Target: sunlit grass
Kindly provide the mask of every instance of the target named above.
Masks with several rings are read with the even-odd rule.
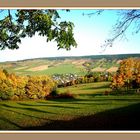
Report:
[[[129,106],[138,103],[140,103],[140,95],[132,94],[134,95],[103,95],[104,91],[106,90],[110,90],[109,86],[108,88],[109,83],[104,82],[100,82],[98,83],[83,84],[65,88],[61,88],[60,87],[59,92],[63,92],[67,90],[70,90],[73,94],[78,95],[73,99],[58,99],[44,100],[12,101],[0,101],[0,109],[1,107],[0,116],[0,129],[3,130],[18,130],[33,127],[45,125],[47,123],[49,124],[55,121],[63,120],[67,120],[66,121],[85,116],[94,115],[98,113],[113,109],[115,109]]]

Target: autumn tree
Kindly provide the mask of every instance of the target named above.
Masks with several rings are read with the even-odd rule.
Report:
[[[8,9],[6,10],[0,10],[0,36],[0,49],[6,49],[4,48],[13,49],[18,49],[21,42],[21,38],[30,37],[34,36],[36,33],[41,36],[45,36],[47,42],[50,41],[56,41],[58,49],[62,49],[70,50],[72,46],[76,48],[77,44],[74,38],[74,34],[73,31],[74,25],[72,22],[68,21],[59,21],[60,17],[58,11],[53,9],[35,10],[34,9],[28,10],[23,9],[13,10]]]
[[[140,87],[140,59],[138,59],[136,60],[135,61],[134,71],[133,80],[134,78],[132,86],[135,88]]]
[[[113,90],[117,90],[122,88],[124,85],[125,84],[123,74],[115,74],[112,79],[112,81],[111,86]]]
[[[39,99],[43,98],[42,99],[49,95],[54,89],[55,91],[56,85],[55,83],[50,77],[46,76],[29,76],[28,79],[28,81],[25,87],[26,93],[28,98],[29,97],[31,99]]]
[[[26,92],[25,87],[28,82],[28,78],[25,76],[18,76],[13,73],[12,73],[10,74],[9,74],[7,78],[11,80],[12,84],[13,94],[14,94],[12,98],[13,100],[17,99],[16,100],[27,98],[26,94],[25,96]]]
[[[136,58],[129,58],[127,59],[126,59],[121,62],[117,72],[114,76],[112,82],[112,88],[116,89],[120,88],[119,89],[123,87],[126,87],[128,91],[129,88],[135,88],[133,87],[138,88],[140,85],[140,59]]]
[[[8,77],[2,69],[0,69],[0,99],[5,100],[10,99],[14,94],[14,88],[13,90],[12,80],[9,78]]]
[[[9,73],[5,70],[0,69],[0,99],[5,100],[14,100],[31,99],[43,99],[47,96],[51,94],[52,91],[56,90],[56,84],[54,80],[47,76],[18,76],[13,73]]]

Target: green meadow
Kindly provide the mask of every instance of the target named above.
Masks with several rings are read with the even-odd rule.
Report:
[[[58,91],[60,94],[66,91],[70,91],[72,95],[73,94],[75,98],[71,99],[70,98],[62,99],[35,100],[17,101],[0,101],[0,109],[1,107],[0,116],[0,129],[3,130],[128,130],[135,130],[139,129],[140,123],[139,124],[140,112],[140,95],[136,94],[124,95],[117,95],[113,94],[107,95],[104,94],[105,90],[110,91],[109,84],[108,82],[99,82],[97,83],[81,84],[63,88],[59,88]]]
[[[83,76],[84,73],[79,69],[81,68],[78,68],[75,66],[71,64],[63,64],[53,67],[48,68],[50,69],[40,71],[34,72],[34,75],[47,75],[45,74],[49,75],[58,74],[62,74],[73,73],[81,75],[82,74]],[[28,72],[29,74],[29,71]]]

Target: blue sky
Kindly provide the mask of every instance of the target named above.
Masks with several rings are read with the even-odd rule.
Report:
[[[76,40],[78,44],[77,48],[73,48],[69,51],[63,50],[57,50],[57,45],[55,42],[51,42],[47,43],[45,37],[35,36],[31,38],[26,38],[22,39],[22,41],[18,50],[8,50],[8,49],[0,51],[0,61],[10,61],[26,59],[32,58],[45,57],[66,56],[73,56],[90,55],[111,54],[135,53],[140,53],[140,49],[139,45],[140,43],[139,36],[140,34],[132,35],[131,29],[127,34],[127,36],[128,40],[119,40],[115,41],[113,47],[106,48],[106,51],[101,51],[103,50],[100,46],[103,44],[106,39],[110,37],[112,29],[112,27],[116,22],[118,18],[118,15],[116,14],[116,10],[106,10],[99,16],[83,16],[83,13],[90,13],[94,11],[92,10],[87,9],[83,10],[81,9],[79,10],[72,10],[69,12],[61,11],[60,9],[59,13],[61,17],[61,19],[59,20],[65,21],[63,20],[71,21],[73,22],[75,26],[74,31],[74,35]]]

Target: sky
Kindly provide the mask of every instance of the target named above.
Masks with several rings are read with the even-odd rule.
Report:
[[[118,14],[117,14],[116,10],[106,10],[99,16],[92,16],[90,17],[86,15],[83,16],[83,12],[85,14],[92,13],[94,9],[88,10],[90,9],[71,9],[70,12],[66,12],[61,10],[59,10],[60,17],[61,17],[60,21],[69,21],[73,22],[75,26],[74,29],[74,36],[78,45],[77,48],[73,48],[69,51],[63,50],[57,50],[57,46],[56,42],[46,42],[46,38],[45,37],[41,37],[37,35],[31,38],[25,37],[27,38],[22,39],[20,46],[20,48],[16,50],[8,50],[8,49],[0,51],[0,62],[9,61],[13,61],[27,59],[45,57],[66,56],[79,56],[88,55],[119,54],[136,53],[140,53],[140,49],[139,45],[140,43],[139,36],[140,34],[133,35],[131,30],[131,28],[127,34],[127,40],[119,40],[115,41],[113,47],[109,47],[104,50],[104,52],[102,47],[101,49],[101,45],[103,45],[105,40],[111,36],[112,30],[113,25],[115,24],[118,18]]]

